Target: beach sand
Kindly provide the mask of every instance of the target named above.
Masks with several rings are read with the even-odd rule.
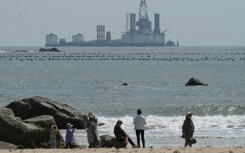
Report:
[[[0,150],[1,153],[47,153],[68,153],[66,152],[73,153],[245,153],[245,146],[241,147],[198,147],[186,148],[180,147],[158,148],[154,148],[138,149],[140,148],[134,149],[130,148],[122,149],[117,149],[113,148],[107,149],[32,149],[12,150]]]

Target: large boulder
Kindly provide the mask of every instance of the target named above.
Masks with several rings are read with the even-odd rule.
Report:
[[[30,123],[34,124],[39,127],[42,128],[46,129],[50,129],[52,125],[56,125],[57,126],[53,117],[54,116],[46,115],[41,115],[43,116],[39,116],[32,118],[24,120],[22,121],[26,123]],[[62,135],[60,131],[58,131],[58,133],[56,137],[57,148],[62,148],[64,145],[64,140]]]
[[[126,146],[127,145],[122,142],[117,141],[116,138],[109,135],[103,135],[101,136],[100,137],[101,140],[100,147],[105,148],[113,148],[111,147],[120,148],[125,148]]]
[[[184,85],[187,86],[208,86],[208,84],[206,84],[195,78],[190,78],[190,80]]]
[[[19,117],[23,120],[43,115],[49,115],[53,116],[57,125],[59,129],[65,129],[68,122],[74,125],[75,128],[79,129],[83,129],[85,128],[85,124],[87,120],[87,116],[84,115],[73,108],[65,104],[62,104],[46,98],[36,96],[36,97],[21,99],[23,100],[11,102],[8,106],[7,104],[6,108],[12,109],[15,115],[15,116]]]
[[[21,149],[21,147],[19,146],[17,146],[13,144],[1,141],[0,142],[0,147],[1,151],[3,149]]]
[[[43,116],[39,116],[32,118],[31,118],[24,120],[23,121],[27,123],[32,123],[42,128],[44,128],[48,129],[52,126],[50,125],[56,125],[55,121],[53,117],[54,116],[46,115],[41,115]]]
[[[0,141],[2,141],[10,143],[18,146],[22,146],[25,148],[49,148],[49,139],[50,133],[49,129],[45,128],[42,128],[32,123],[28,123],[24,122],[19,118],[15,116],[12,110],[7,108],[0,108]],[[62,139],[58,140],[59,141],[63,141],[63,137]]]

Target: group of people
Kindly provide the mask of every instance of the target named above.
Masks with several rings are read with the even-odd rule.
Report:
[[[135,145],[135,144],[132,140],[122,128],[121,125],[124,123],[120,120],[118,120],[114,128],[114,133],[116,140],[125,144],[126,146],[128,143],[128,142],[133,146],[131,147],[136,148],[140,147],[140,135],[141,137],[143,148],[145,148],[144,129],[145,129],[146,121],[144,117],[140,115],[142,114],[142,112],[139,108],[137,111],[137,115],[138,116],[134,117],[134,121],[133,123],[135,126],[136,133],[137,139],[137,145]],[[86,125],[87,131],[87,139],[89,144],[89,148],[92,148],[99,147],[100,139],[97,129],[98,123],[98,121],[94,114],[90,112],[88,115],[88,121]]]
[[[134,118],[133,124],[135,125],[135,128],[137,140],[137,145],[135,145],[135,144],[132,140],[121,127],[121,125],[124,123],[120,120],[118,120],[114,128],[114,134],[116,138],[117,141],[124,142],[126,145],[128,141],[132,146],[134,148],[140,148],[140,138],[142,141],[142,147],[145,148],[145,143],[144,134],[146,122],[146,119],[141,115],[142,113],[141,109],[138,109],[137,112],[137,116],[135,117]]]
[[[134,143],[127,133],[123,130],[121,126],[124,123],[120,120],[119,119],[114,127],[114,133],[116,140],[127,145],[129,142],[132,146],[132,148],[139,148],[141,147],[141,143],[140,143],[142,140],[142,146],[144,149],[145,147],[145,140],[144,136],[145,130],[146,120],[142,114],[142,110],[138,108],[137,112],[137,116],[134,117],[134,121],[133,122],[135,130],[137,141],[137,145]],[[89,148],[95,148],[99,147],[100,143],[100,137],[97,130],[97,126],[104,125],[102,124],[98,124],[98,120],[92,112],[88,113],[88,120],[86,124],[87,139],[89,144]],[[185,145],[183,146],[188,147],[186,146],[192,147],[192,144],[196,143],[196,141],[193,137],[194,131],[194,125],[192,119],[192,114],[193,113],[189,112],[186,114],[186,118],[184,121],[182,128],[182,138],[185,138]],[[75,129],[71,123],[67,123],[66,135],[65,138],[66,144],[65,148],[72,148],[72,143],[75,141],[74,136]],[[50,147],[52,148],[56,148],[56,137],[58,130],[58,128],[54,125],[53,124],[50,130]]]

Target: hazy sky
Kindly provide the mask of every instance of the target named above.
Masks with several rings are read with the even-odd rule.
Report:
[[[67,41],[71,41],[72,35],[79,33],[83,34],[86,40],[91,40],[96,38],[96,25],[106,25],[106,31],[111,31],[112,39],[117,39],[121,37],[121,32],[125,31],[126,25],[126,13],[139,13],[139,6],[140,0],[0,0],[0,46],[43,46],[45,43],[45,35],[51,33],[57,34],[61,38],[66,38]],[[171,39],[175,41],[180,41],[180,45],[187,46],[219,46],[223,45],[230,46],[245,46],[245,0],[147,0],[148,14],[153,24],[154,22],[154,13],[159,13],[161,22],[161,30],[172,29],[166,33],[166,39]]]

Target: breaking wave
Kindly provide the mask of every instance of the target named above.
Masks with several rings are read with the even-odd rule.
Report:
[[[196,137],[203,138],[245,138],[245,115],[238,115],[224,116],[220,115],[216,116],[195,116],[194,114],[193,119],[195,126],[195,133]],[[182,125],[185,118],[184,116],[169,117],[150,115],[145,117],[147,122],[146,129],[146,133],[147,137],[165,138],[178,137],[181,135],[182,129]],[[123,121],[123,128],[130,133],[134,135],[133,117],[126,116],[124,117],[115,118],[111,117],[98,117],[99,121],[106,124],[103,126],[99,127],[100,132],[106,134],[113,134],[113,129],[117,120],[119,119]]]

